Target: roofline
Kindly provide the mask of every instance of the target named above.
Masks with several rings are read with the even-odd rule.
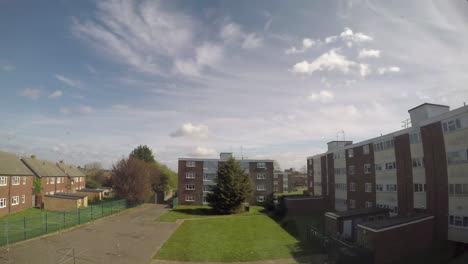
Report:
[[[212,159],[194,158],[178,158],[179,161],[224,161],[226,160],[216,159]],[[274,160],[272,159],[236,159],[237,161],[241,161],[258,162],[274,162]]]
[[[25,159],[24,161],[24,158],[19,159],[21,160],[24,165],[38,177],[40,178],[45,177],[69,177],[68,174],[67,174],[55,164],[53,165],[55,166],[61,171],[62,171],[64,175],[55,176],[47,175],[40,175],[34,170],[30,164],[29,165]],[[44,161],[49,162],[51,161],[41,160],[37,159],[40,161]]]
[[[450,108],[450,106],[438,104],[430,103],[425,102],[427,103],[425,103],[421,104],[408,110],[408,112],[412,111],[412,110],[416,109],[425,105],[429,105],[434,106],[443,107]]]
[[[400,227],[409,225],[421,222],[432,219],[435,217],[433,216],[429,216],[424,218],[419,219],[404,223],[399,224],[392,226],[376,229],[365,226],[365,224],[358,224],[357,226],[361,228],[365,229],[369,231],[376,232],[381,232],[389,230],[398,228]]]

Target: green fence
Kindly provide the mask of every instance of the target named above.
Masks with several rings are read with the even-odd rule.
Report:
[[[73,211],[59,212],[46,211],[36,216],[28,216],[17,219],[0,221],[0,246],[2,246],[57,231],[94,220],[106,216],[119,212],[129,207],[126,200],[117,200],[94,205],[90,205],[85,208],[81,208]]]

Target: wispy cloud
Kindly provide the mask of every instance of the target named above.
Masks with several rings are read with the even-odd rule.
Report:
[[[28,98],[32,100],[36,100],[40,98],[41,94],[41,90],[36,88],[26,88],[22,90],[19,93],[20,96]]]
[[[316,101],[323,103],[328,103],[334,100],[334,96],[335,97],[333,92],[328,90],[323,90],[318,93],[312,93],[312,94],[308,96],[308,100],[312,102],[318,102]]]
[[[55,77],[56,79],[65,84],[72,87],[76,88],[80,88],[82,87],[82,83],[80,81],[71,79],[62,75],[58,74],[56,74]]]
[[[340,71],[344,73],[348,73],[353,66],[359,65],[355,61],[349,60],[336,49],[333,49],[321,55],[317,58],[311,62],[305,61],[300,62],[295,64],[292,69],[293,72],[303,74],[311,74],[317,71],[332,71],[336,70]]]
[[[187,154],[188,156],[193,157],[202,157],[213,156],[217,154],[215,149],[202,147],[196,147],[194,150]]]
[[[358,58],[379,58],[381,53],[380,50],[372,49],[364,49],[366,48],[359,50]]]
[[[254,32],[248,33],[244,32],[241,28],[241,26],[235,23],[231,22],[223,26],[220,33],[221,38],[227,43],[241,43],[241,47],[244,49],[254,49],[263,46],[263,38],[259,36]]]
[[[80,113],[85,114],[89,114],[94,112],[94,108],[88,105],[79,105],[81,106],[77,107],[77,111]]]
[[[297,48],[294,46],[290,48],[285,51],[285,54],[291,54],[302,53],[306,51],[308,49],[316,45],[318,42],[312,39],[308,38],[304,38],[302,41],[302,46],[301,48]]]
[[[64,94],[63,93],[61,90],[57,90],[55,91],[48,96],[48,98],[53,99],[55,99],[60,97]]]
[[[388,67],[384,67],[378,68],[378,72],[381,76],[382,75],[386,73],[396,73],[400,72],[400,67],[394,66],[390,66]]]
[[[129,109],[129,106],[124,104],[116,104],[112,105],[112,108],[115,109],[124,110]]]

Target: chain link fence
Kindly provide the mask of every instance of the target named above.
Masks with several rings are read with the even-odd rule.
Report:
[[[0,221],[0,247],[5,245],[54,232],[74,226],[78,225],[119,212],[129,207],[129,206],[126,200],[116,200],[114,201],[104,202],[99,204],[91,205],[85,208],[80,208],[74,211],[58,212],[46,211],[36,216],[27,216],[17,219]]]

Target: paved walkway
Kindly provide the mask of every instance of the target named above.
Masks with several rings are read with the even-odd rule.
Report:
[[[161,214],[167,210],[164,205],[145,204],[145,205],[105,218],[57,234],[22,242],[12,245],[9,249],[5,248],[0,249],[0,263],[43,264],[67,264],[111,263],[116,264],[123,263],[147,264],[151,262],[154,255],[177,228],[179,224],[155,221]],[[73,256],[74,249],[75,259]]]

